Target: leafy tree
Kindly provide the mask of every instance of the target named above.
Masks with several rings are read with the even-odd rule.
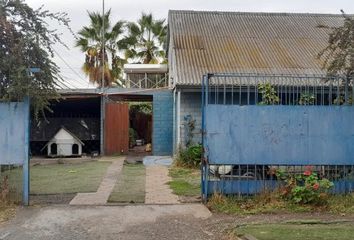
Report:
[[[148,14],[142,13],[141,18],[136,22],[138,23],[131,22],[127,24],[128,30],[128,37],[126,38],[126,42],[130,47],[125,53],[126,59],[133,59],[133,61],[137,61],[139,63],[149,64],[158,63],[166,61],[165,56],[165,52],[163,49],[163,44],[165,43],[167,34],[167,26],[164,19],[162,20],[158,20],[154,19],[152,14]]]
[[[119,21],[112,25],[111,26],[110,16],[111,12],[110,10],[103,15],[95,12],[89,12],[90,24],[89,26],[85,26],[78,32],[79,38],[76,42],[76,46],[81,48],[81,51],[85,53],[85,62],[83,66],[83,70],[91,82],[95,83],[102,87],[102,71],[104,71],[104,86],[110,86],[118,79],[122,80],[123,66],[126,60],[118,56],[118,54],[121,50],[126,48],[125,40],[122,39],[122,34],[124,33],[125,25],[124,21]],[[102,30],[104,26],[104,53],[103,55]],[[104,54],[104,60],[102,57]]]
[[[51,13],[41,8],[34,10],[22,0],[0,0],[0,96],[0,100],[15,101],[20,101],[26,96],[30,96],[35,115],[49,108],[49,100],[58,97],[56,90],[58,86],[56,83],[59,79],[59,68],[52,60],[53,54],[53,50],[52,46],[56,43],[66,44],[61,42],[60,37],[56,30],[48,27],[47,20],[55,20],[68,27],[69,21],[65,13]],[[36,73],[31,73],[30,69],[35,67],[41,70]]]
[[[328,46],[324,50],[320,52],[319,57],[324,60],[323,66],[327,71],[329,75],[345,75],[347,78],[352,80],[354,76],[354,18],[345,14],[343,10],[341,10],[344,20],[344,24],[339,27],[332,27],[333,32],[329,36]]]

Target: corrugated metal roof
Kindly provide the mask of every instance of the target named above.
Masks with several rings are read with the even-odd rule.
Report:
[[[203,74],[210,73],[246,73],[269,74],[324,74],[321,63],[317,58],[318,53],[327,46],[328,38],[331,31],[328,27],[334,27],[342,25],[343,19],[342,15],[322,14],[280,13],[257,13],[184,11],[170,10],[169,15],[169,55],[170,73],[174,83],[178,85],[199,85]]]

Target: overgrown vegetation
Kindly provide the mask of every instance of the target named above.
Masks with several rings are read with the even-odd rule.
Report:
[[[273,86],[269,83],[263,83],[265,84],[260,84],[258,85],[258,89],[261,94],[262,98],[262,101],[257,104],[262,105],[274,105],[279,103],[279,98]]]
[[[174,194],[181,196],[200,196],[201,191],[200,186],[200,170],[198,169],[193,169],[174,166],[174,167],[170,169],[169,174],[171,176],[172,180],[169,184]]]
[[[65,45],[61,40],[60,33],[55,29],[51,29],[47,21],[57,21],[59,24],[67,26],[69,30],[69,19],[65,13],[52,13],[42,8],[35,10],[30,7],[22,0],[2,0],[0,3],[0,30],[1,34],[0,41],[0,100],[17,101],[22,101],[25,96],[29,96],[36,116],[40,113],[49,108],[49,99],[59,98],[55,90],[60,84],[61,78],[59,74],[59,68],[53,60],[54,52],[53,45],[57,43]]]
[[[236,196],[226,196],[219,194],[215,194],[211,196],[207,204],[208,207],[213,211],[221,213],[246,215],[268,213],[272,214],[279,213],[303,213],[320,212],[338,214],[354,214],[354,194],[342,195],[329,195],[326,202],[321,204],[301,204],[288,201],[280,196],[279,190],[273,192],[266,192],[253,196],[248,197],[244,196],[240,197]]]
[[[176,165],[182,167],[196,168],[200,166],[201,162],[202,154],[202,146],[199,144],[195,145],[192,145],[185,148],[180,148],[177,155],[176,160]]]

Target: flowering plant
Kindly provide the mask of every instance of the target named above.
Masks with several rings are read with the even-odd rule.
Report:
[[[325,178],[319,178],[318,173],[314,172],[312,166],[306,166],[304,172],[300,174],[288,173],[282,170],[278,170],[276,174],[278,178],[284,181],[285,185],[280,189],[280,193],[282,197],[292,201],[296,203],[303,203],[301,204],[313,203],[317,204],[325,201],[328,195],[328,190],[333,187],[334,183]]]

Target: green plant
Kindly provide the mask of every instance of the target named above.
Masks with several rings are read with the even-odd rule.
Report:
[[[131,111],[136,112],[140,112],[151,115],[152,113],[152,105],[151,103],[141,102],[131,102],[133,103],[129,103],[130,112]]]
[[[299,105],[314,105],[315,101],[315,96],[313,94],[307,93],[301,93],[299,101]]]
[[[262,96],[262,101],[258,103],[260,104],[258,105],[271,105],[278,104],[279,102],[279,98],[273,86],[269,83],[264,83],[266,84],[260,84],[258,85],[258,89]]]
[[[285,185],[280,188],[280,193],[282,197],[295,203],[306,204],[310,204],[312,203],[317,204],[326,202],[328,195],[328,190],[333,187],[334,183],[324,178],[320,179],[317,173],[312,171],[312,166],[307,166],[305,171],[299,174],[287,173],[282,170],[278,170],[276,174],[278,178],[284,181]]]
[[[190,167],[197,167],[200,165],[202,154],[202,146],[199,144],[195,145],[192,145],[184,149],[182,148],[180,148],[178,153],[177,160],[177,164],[181,166]]]
[[[345,102],[345,97],[344,95],[340,95],[338,96],[333,100],[333,104],[336,105],[343,105]],[[354,97],[350,96],[348,98],[348,104],[351,105],[353,104],[353,98]]]
[[[130,147],[134,146],[136,142],[137,137],[137,133],[133,128],[129,128],[129,141]]]

